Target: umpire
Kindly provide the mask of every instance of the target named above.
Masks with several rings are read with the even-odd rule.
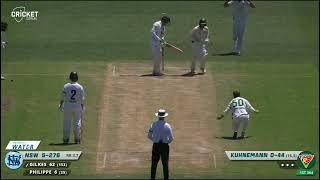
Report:
[[[173,135],[171,127],[164,119],[169,114],[163,109],[159,109],[159,110],[155,115],[159,118],[158,121],[156,121],[152,123],[148,133],[148,138],[153,141],[152,157],[151,176],[151,180],[154,180],[156,175],[157,165],[161,157],[163,168],[164,179],[167,180],[169,177],[169,169],[168,165],[169,157],[169,145],[173,140]]]

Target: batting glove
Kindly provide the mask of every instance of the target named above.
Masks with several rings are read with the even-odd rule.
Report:
[[[166,42],[164,38],[161,38],[160,41],[161,46],[162,44],[166,44]]]

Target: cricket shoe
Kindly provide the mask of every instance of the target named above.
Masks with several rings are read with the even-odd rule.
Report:
[[[63,142],[63,144],[68,144],[69,143],[69,139],[64,139]]]
[[[206,73],[206,69],[205,68],[201,68],[201,73],[198,74],[204,75]]]
[[[232,54],[230,55],[240,56],[240,52],[233,52],[229,54]]]
[[[1,75],[1,80],[5,80],[5,77]]]
[[[238,137],[242,139],[246,138],[245,133],[246,132],[242,132],[240,137]]]
[[[232,139],[237,139],[237,132],[234,132]]]
[[[75,144],[80,144],[80,140],[76,139],[75,142]]]

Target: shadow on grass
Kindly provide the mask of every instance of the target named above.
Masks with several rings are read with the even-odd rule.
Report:
[[[212,56],[239,56],[241,55],[234,52],[229,52],[227,53],[216,53],[218,54],[214,53],[213,52]]]
[[[205,75],[205,73],[201,73],[193,74],[189,72],[181,75],[175,74],[165,74],[157,76],[155,76],[152,74],[144,74],[139,76],[142,77],[167,77],[165,76],[170,77],[182,77],[180,76],[185,77],[192,77],[198,75]]]
[[[51,143],[48,145],[53,146],[63,146],[74,145],[77,143]]]
[[[193,73],[189,72],[180,76],[189,77],[191,77],[199,75],[205,75],[205,73]]]
[[[238,137],[237,139],[233,139],[232,135],[231,137],[223,136],[221,137],[216,137],[217,139],[221,139],[232,140],[236,140],[234,141],[238,140],[242,140],[245,139],[253,137],[252,136]]]
[[[155,78],[159,77],[161,78],[162,77],[182,77],[180,76],[185,77],[191,77],[199,75],[205,75],[205,73],[199,73],[193,74],[189,72],[188,73],[182,74],[169,74],[155,75],[151,74],[153,73],[148,74],[144,74],[140,75],[136,74],[121,74],[118,76],[127,77],[157,77]]]

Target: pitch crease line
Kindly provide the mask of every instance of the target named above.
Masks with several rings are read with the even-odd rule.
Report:
[[[213,158],[214,164],[214,168],[217,168],[216,159],[215,153],[213,153]]]
[[[113,69],[112,76],[115,76],[116,70],[116,66],[114,64]]]
[[[103,168],[107,167],[106,166],[107,154],[107,152],[104,152],[104,157],[103,164]]]

